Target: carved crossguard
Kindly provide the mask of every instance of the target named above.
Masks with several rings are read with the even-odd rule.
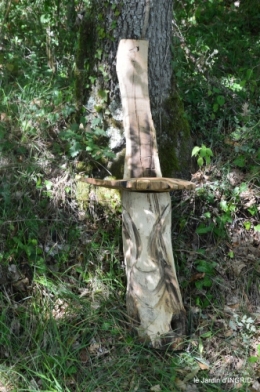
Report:
[[[195,188],[195,184],[191,182],[179,179],[168,178],[158,177],[153,178],[149,177],[144,177],[140,178],[135,178],[115,180],[105,180],[90,178],[81,179],[81,181],[97,186],[133,192],[170,192],[176,190],[181,190],[186,189],[190,190]]]
[[[169,191],[183,189],[194,189],[195,185],[188,181],[162,177],[157,147],[156,134],[151,114],[148,87],[148,41],[142,40],[120,40],[117,57],[117,70],[123,110],[124,127],[126,140],[126,150],[124,170],[124,178],[120,180],[104,180],[89,178],[81,180],[93,185],[121,190],[123,211],[122,216],[122,232],[127,281],[126,304],[130,321],[137,330],[140,338],[147,340],[155,347],[161,347],[167,344],[173,348],[180,349],[185,331],[185,313],[175,269],[172,248],[171,225],[171,200]]]

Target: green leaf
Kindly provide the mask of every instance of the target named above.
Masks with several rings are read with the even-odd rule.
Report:
[[[258,357],[254,356],[252,356],[248,358],[248,362],[251,363],[256,363],[258,361]]]
[[[44,181],[44,182],[47,189],[47,190],[51,190],[51,189],[53,185],[53,183],[51,181],[47,180]]]
[[[239,187],[239,191],[242,192],[246,191],[248,188],[248,187],[247,183],[241,183]]]
[[[201,338],[208,338],[212,337],[212,332],[210,331],[208,331],[200,335]]]
[[[98,96],[105,102],[107,101],[108,93],[108,91],[106,90],[102,90],[102,89],[98,91]]]
[[[246,77],[248,81],[252,76],[253,74],[253,70],[252,69],[248,69],[246,73]]]
[[[208,226],[203,225],[205,224],[200,224],[196,230],[196,233],[199,234],[205,234],[212,231],[214,226],[215,225],[211,224]]]
[[[255,226],[254,225],[254,230],[258,232],[260,232],[260,224],[259,224]]]
[[[73,123],[73,125],[72,123],[70,127],[72,131],[78,131],[79,127],[79,124],[75,123]]]
[[[211,161],[211,158],[208,156],[205,157],[206,165],[209,165]]]
[[[78,371],[76,366],[73,365],[71,366],[70,367],[66,369],[66,374],[69,376],[77,373],[77,371]]]
[[[204,158],[205,156],[206,158],[207,153],[207,149],[205,145],[202,145],[200,152],[200,156]]]
[[[210,148],[206,148],[206,154],[209,156],[213,156],[213,153],[211,149]]]
[[[98,126],[102,124],[102,121],[100,117],[97,117],[93,119],[91,123],[92,128],[93,127]]]
[[[197,280],[195,283],[196,288],[201,289],[203,289],[203,287],[210,287],[212,286],[212,282],[210,278],[207,276],[206,276],[201,280]]]
[[[211,287],[212,285],[212,280],[209,278],[211,277],[205,276],[202,281],[203,285],[203,286],[207,287]]]
[[[217,95],[217,102],[219,106],[223,106],[225,102],[225,99],[223,95],[219,95],[218,97]]]
[[[196,264],[199,264],[196,267],[197,271],[202,272],[209,273],[207,274],[212,274],[214,272],[214,268],[216,265],[216,263],[214,262],[210,263],[204,260],[198,260],[197,259]]]
[[[197,156],[199,151],[201,150],[201,147],[195,146],[192,151],[192,152],[191,156],[194,157],[192,156]]]
[[[40,20],[42,24],[49,23],[50,21],[50,16],[46,14],[42,14],[40,18]]]
[[[70,155],[73,158],[79,154],[82,150],[82,146],[81,143],[77,142],[78,141],[73,141],[73,142],[69,149]]]
[[[202,167],[204,162],[202,157],[199,157],[197,161],[199,167]]]
[[[94,134],[98,136],[106,136],[106,133],[102,128],[96,127],[94,131]]]
[[[228,205],[226,200],[221,200],[220,203],[220,207],[223,211],[227,212],[225,211],[228,211]]]
[[[251,227],[251,222],[247,221],[245,223],[244,221],[244,226],[246,230],[249,230]]]
[[[233,162],[235,165],[242,168],[245,167],[246,163],[245,157],[244,156],[240,156],[236,158]]]
[[[256,215],[258,211],[256,205],[254,205],[252,206],[247,209],[249,213],[253,216],[255,216]]]
[[[216,102],[213,106],[213,111],[216,112],[218,111],[219,107],[219,106]]]

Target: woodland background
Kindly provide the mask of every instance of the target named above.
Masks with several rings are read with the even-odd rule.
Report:
[[[109,145],[106,131],[98,113],[106,110],[107,92],[100,90],[101,108],[97,107],[88,130],[85,126],[89,108],[83,96],[95,81],[89,72],[92,64],[83,64],[87,75],[82,89],[82,75],[77,72],[81,59],[80,24],[89,1],[68,1],[65,6],[58,0],[6,0],[0,2],[0,290],[0,391],[79,391],[139,391],[220,391],[225,390],[260,391],[260,305],[259,301],[260,241],[259,203],[260,195],[260,100],[259,95],[260,59],[260,4],[258,0],[185,0],[175,1],[172,17],[174,34],[172,45],[174,75],[184,117],[188,124],[195,149],[191,176],[196,185],[195,192],[176,192],[172,194],[173,225],[172,230],[174,253],[187,316],[187,340],[184,351],[177,352],[153,350],[138,343],[129,326],[125,312],[125,278],[121,240],[121,208],[119,194],[111,191],[102,192],[83,187],[79,177],[103,172],[115,154]],[[99,39],[106,33],[102,26],[102,14],[97,6],[96,19],[100,20]],[[105,7],[114,7],[115,16],[120,10],[110,1],[103,1]],[[106,70],[101,68],[99,74],[106,78]],[[214,378],[215,382],[207,383],[202,380]],[[98,48],[93,55],[102,58]]]

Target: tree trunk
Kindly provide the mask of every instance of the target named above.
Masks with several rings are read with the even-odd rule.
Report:
[[[172,0],[148,1],[150,0],[112,0],[102,1],[96,0],[83,19],[87,25],[81,29],[82,33],[86,30],[85,40],[96,35],[96,42],[92,44],[93,52],[90,59],[86,59],[86,64],[95,64],[87,69],[86,76],[95,82],[87,104],[88,117],[99,115],[103,120],[104,126],[113,137],[118,130],[126,137],[126,149],[124,154],[120,154],[121,142],[114,149],[125,159],[124,174],[119,170],[122,166],[116,162],[110,169],[117,178],[134,178],[172,176],[182,171],[186,176],[189,171],[190,141],[189,131],[174,88],[171,61],[172,17]],[[155,347],[160,347],[166,344],[180,349],[181,337],[185,332],[185,312],[176,275],[171,242],[171,201],[169,193],[147,192],[130,192],[122,190],[123,218],[123,240],[127,279],[127,310],[133,324],[138,331],[138,335],[148,341]],[[122,40],[139,40],[128,49],[127,66],[117,58],[118,41]],[[143,50],[148,50],[144,40],[149,40],[149,52],[144,55]],[[80,40],[79,51],[84,52],[81,47],[85,38],[81,36]],[[163,162],[162,171],[158,157],[158,149]],[[127,67],[128,74],[123,74]],[[120,83],[120,91],[118,84],[118,76]],[[149,66],[147,71],[147,56]],[[79,69],[78,73],[86,71]]]
[[[162,178],[157,148],[156,133],[151,114],[148,87],[148,41],[142,40],[125,39],[120,41],[117,56],[117,70],[123,110],[124,128],[126,140],[126,148],[124,174],[124,180],[105,180],[89,178],[83,180],[88,183],[104,187],[120,189],[122,193],[123,218],[123,242],[127,279],[127,311],[132,323],[138,331],[139,337],[151,343],[153,347],[160,347],[165,345],[180,349],[185,331],[185,313],[176,274],[173,256],[171,238],[171,199],[169,194],[170,190],[184,188],[190,189],[195,186],[190,182],[176,179]]]
[[[149,92],[152,116],[157,132],[158,147],[163,175],[169,177],[178,175],[188,179],[190,174],[190,164],[191,142],[188,124],[184,114],[183,108],[177,93],[173,78],[171,45],[172,39],[172,0],[162,0],[158,1],[152,0],[109,0],[105,1],[95,0],[85,16],[85,24],[95,21],[95,28],[96,44],[91,46],[96,49],[96,55],[93,48],[90,58],[86,62],[92,65],[86,72],[89,78],[91,69],[96,81],[95,87],[92,91],[88,108],[90,112],[97,106],[100,114],[106,112],[108,107],[111,115],[104,118],[104,125],[116,141],[111,145],[118,156],[118,160],[111,164],[109,170],[118,178],[122,177],[122,163],[124,154],[120,152],[124,149],[121,104],[116,71],[116,57],[118,44],[121,39],[149,39],[149,45],[148,61],[149,65],[148,75],[149,83]],[[108,92],[108,99],[106,108],[102,100],[103,92]],[[80,42],[88,41],[90,36],[86,36]],[[93,65],[93,57],[96,57],[96,66]],[[80,44],[79,51],[84,52]],[[88,31],[87,27],[80,31]],[[149,6],[149,13],[145,12]],[[81,81],[84,76],[81,72]]]

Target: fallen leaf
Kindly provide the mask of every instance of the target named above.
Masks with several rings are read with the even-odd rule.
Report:
[[[200,369],[203,370],[208,370],[209,368],[210,367],[204,364],[199,362]]]
[[[7,390],[5,386],[0,382],[0,392],[7,392]]]
[[[84,348],[80,351],[79,355],[80,361],[83,363],[85,363],[89,361],[89,357],[88,352],[86,348]]]
[[[197,392],[198,390],[197,386],[193,384],[194,385],[187,385],[186,391],[184,392]]]
[[[239,370],[243,368],[245,364],[245,361],[240,358],[238,358],[235,363],[235,369]]]
[[[157,385],[156,385],[150,388],[150,391],[156,392],[160,392],[161,390],[161,388],[159,384]]]
[[[200,369],[200,368],[198,365],[196,368],[191,371],[184,377],[183,381],[186,382],[195,378]]]
[[[231,329],[224,332],[224,336],[227,338],[233,335],[235,333],[231,330]]]
[[[237,322],[236,322],[232,320],[229,321],[229,326],[233,331],[237,331],[238,327]]]
[[[200,368],[200,369],[205,370],[210,368],[210,364],[204,359],[203,358],[195,357],[195,358],[197,361]]]
[[[204,278],[205,276],[205,272],[201,273],[199,273],[193,274],[189,281],[190,283]]]
[[[180,389],[184,391],[188,390],[187,389],[187,384],[181,380],[177,378],[175,380],[175,386]]]
[[[240,275],[241,271],[245,266],[246,268],[246,264],[242,262],[235,262],[232,266],[234,273],[237,277]]]
[[[255,381],[254,382],[251,387],[251,390],[254,391],[259,392],[260,390],[260,384],[257,380]]]

